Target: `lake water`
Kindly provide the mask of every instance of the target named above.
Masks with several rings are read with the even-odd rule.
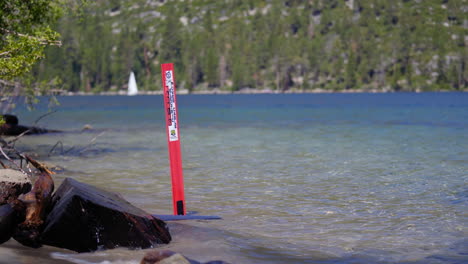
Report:
[[[168,222],[174,242],[161,248],[171,249],[199,261],[219,259],[234,263],[450,263],[468,263],[468,93],[393,93],[386,94],[182,95],[178,95],[178,102],[187,210],[203,215],[220,215],[224,220]],[[69,131],[65,133],[24,137],[15,147],[37,153],[38,159],[65,168],[54,177],[57,187],[64,178],[69,177],[121,194],[133,204],[151,213],[172,214],[172,201],[162,96],[88,96],[58,97],[61,105],[52,108],[58,111],[41,119],[37,125]],[[148,250],[128,250],[123,248],[82,254],[47,246],[37,249],[28,249],[11,240],[0,246],[0,263],[18,263],[137,264]],[[31,124],[48,110],[44,97],[36,112],[28,112],[21,107],[15,110],[23,124]],[[92,125],[92,130],[80,132],[85,124]]]

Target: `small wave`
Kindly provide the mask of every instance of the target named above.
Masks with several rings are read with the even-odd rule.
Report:
[[[139,261],[135,260],[110,260],[94,261],[90,260],[82,259],[84,256],[76,254],[69,254],[56,252],[52,252],[54,253],[51,253],[51,257],[55,259],[64,260],[72,263],[79,264],[136,264],[140,263]]]

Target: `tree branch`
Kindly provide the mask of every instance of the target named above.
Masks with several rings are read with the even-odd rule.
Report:
[[[0,146],[0,151],[3,156],[9,161],[13,164],[24,174],[28,176],[30,176],[22,169],[23,168],[19,165],[14,161],[4,152],[3,147]],[[1,165],[4,166],[4,164]]]
[[[11,51],[6,51],[1,53],[0,52],[0,56],[2,56],[7,55],[11,53]]]
[[[61,46],[62,44],[63,43],[59,40],[52,40],[46,39],[24,34],[6,29],[4,28],[0,28],[1,31],[14,35],[31,39],[39,41],[40,44],[45,45]],[[0,54],[1,55],[3,55],[3,53]]]
[[[49,115],[53,114],[57,112],[57,110],[53,110],[55,111],[52,111],[42,115],[38,118],[37,118],[33,124],[33,125],[37,125],[38,122],[43,118]]]
[[[19,86],[20,84],[21,83],[15,82],[11,82],[1,79],[0,80],[0,84],[8,86]]]

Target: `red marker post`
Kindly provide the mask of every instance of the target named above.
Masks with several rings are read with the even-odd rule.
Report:
[[[169,63],[161,65],[164,104],[166,116],[167,137],[172,184],[173,200],[173,205],[174,215],[186,215],[184,192],[183,174],[181,152],[180,142],[179,125],[177,113],[176,94],[176,89],[174,73],[174,68],[172,63]]]

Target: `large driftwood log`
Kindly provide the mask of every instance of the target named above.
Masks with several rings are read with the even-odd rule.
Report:
[[[50,174],[53,174],[49,170],[40,163],[26,156],[25,156],[28,161],[40,171],[39,177],[35,182],[31,191],[18,197],[18,203],[15,205],[16,209],[21,210],[24,206],[25,220],[20,224],[19,224],[13,236],[14,239],[24,245],[36,248],[41,246],[40,235],[42,231],[44,221],[43,221],[49,208],[52,194],[54,187],[54,183]]]
[[[166,244],[172,240],[165,222],[154,217],[142,210],[135,207],[118,195],[69,178],[67,178],[57,190],[53,197],[54,207],[47,217],[42,237],[43,244],[69,249],[78,252],[88,252],[103,249],[110,249],[118,247],[141,248],[148,248],[160,244]]]

